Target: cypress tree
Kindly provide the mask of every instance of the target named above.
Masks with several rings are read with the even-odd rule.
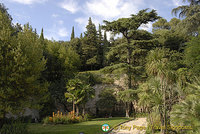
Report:
[[[83,37],[82,32],[80,35],[80,39],[84,38]]]
[[[107,59],[106,56],[107,52],[108,53],[110,45],[109,41],[107,39],[106,31],[104,31],[103,44],[103,51],[102,56],[103,54],[103,60],[102,58],[103,61],[102,63],[104,68],[106,66],[109,64]]]
[[[44,41],[43,28],[42,28],[40,36],[40,40],[43,40]]]
[[[74,27],[73,25],[72,29],[71,38],[71,40],[75,38]]]

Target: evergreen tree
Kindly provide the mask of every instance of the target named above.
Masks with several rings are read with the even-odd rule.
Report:
[[[113,54],[117,54],[114,56],[118,56],[119,62],[115,62],[112,66],[105,68],[104,71],[108,71],[111,72],[115,70],[117,70],[126,74],[128,78],[128,82],[127,89],[132,89],[132,75],[134,75],[139,72],[139,69],[141,69],[141,65],[139,60],[137,60],[139,55],[144,52],[143,50],[144,48],[148,49],[148,45],[150,44],[154,44],[152,40],[151,41],[152,37],[149,33],[142,30],[138,30],[139,27],[143,24],[157,20],[159,18],[155,10],[153,10],[149,12],[148,13],[147,9],[143,10],[139,11],[139,13],[135,15],[131,15],[131,17],[129,18],[121,18],[115,21],[110,22],[106,21],[104,21],[105,24],[104,29],[108,31],[112,31],[115,34],[119,34],[120,32],[123,36],[122,42],[117,45],[112,47],[109,55],[107,56],[112,56]],[[129,104],[126,103],[126,116],[129,117]],[[137,49],[138,45],[141,46]]]
[[[71,40],[75,38],[74,26],[72,27]]]
[[[43,28],[42,28],[40,36],[40,40],[43,41],[44,41]]]
[[[180,30],[177,30],[178,26],[181,22],[179,19],[175,18],[171,19],[168,23],[167,20],[162,18],[163,19],[159,19],[157,22],[153,23],[153,32],[154,34],[157,38],[160,44],[166,48],[169,48],[171,50],[182,51],[183,43],[186,42],[186,35],[183,34],[178,31]]]
[[[95,25],[93,24],[91,18],[89,18],[88,25],[86,26],[86,30],[87,29],[85,33],[84,33],[85,35],[83,39],[82,47],[83,55],[82,59],[83,61],[84,66],[84,70],[93,70],[97,68],[98,62],[97,58],[98,54],[98,48],[99,48],[97,33]]]
[[[84,38],[83,37],[82,32],[80,35],[80,39]]]
[[[200,19],[200,1],[198,0],[182,0],[183,2],[187,2],[188,4],[189,5],[184,5],[178,6],[178,7],[173,9],[172,12],[173,14],[177,15],[179,12],[179,17],[182,18],[184,18],[180,24],[179,25],[180,29],[179,27],[179,32],[186,34],[188,34],[194,36],[198,36],[199,32],[198,34],[199,30],[198,32],[200,25],[199,21]]]
[[[98,53],[97,58],[98,68],[96,69],[99,69],[103,67],[103,40],[101,28],[101,26],[99,23],[98,36]]]
[[[77,54],[72,46],[57,42],[53,41],[47,41],[47,60],[46,69],[44,72],[45,79],[50,83],[49,89],[48,89],[54,101],[55,101],[61,105],[63,105],[66,110],[69,111],[70,111],[68,107],[69,104],[66,101],[64,94],[66,90],[66,83],[69,79],[73,78],[75,74],[78,70],[80,67],[80,59],[78,54]]]
[[[102,55],[103,57],[102,62],[103,60],[102,64],[104,68],[106,66],[109,65],[109,62],[107,58],[106,57],[107,54],[109,50],[110,44],[107,39],[106,31],[104,31],[103,44],[103,51]]]
[[[40,79],[41,73],[44,69],[46,61],[44,59],[42,54],[42,50],[40,42],[38,41],[38,37],[29,25],[25,25],[23,31],[17,31],[21,28],[19,26],[13,27],[11,20],[12,20],[5,7],[1,3],[0,8],[0,20],[4,20],[0,22],[0,119],[4,119],[6,113],[10,112],[14,114],[20,114],[26,107],[30,107],[38,109],[42,107],[38,102],[45,101],[47,88],[48,85],[45,80]]]
[[[186,45],[187,45],[184,51],[184,60],[191,73],[196,76],[199,76],[200,72],[200,47],[199,43],[200,45],[200,35],[196,37],[194,37],[190,40],[192,41],[187,42]]]

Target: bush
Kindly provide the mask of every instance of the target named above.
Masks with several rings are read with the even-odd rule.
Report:
[[[9,124],[7,124],[7,123],[3,125],[1,129],[0,130],[0,134],[28,134],[27,124],[23,123],[22,123],[19,121],[13,121]]]
[[[80,122],[87,121],[89,117],[89,115],[87,114],[83,116],[75,116],[74,112],[69,112],[71,113],[65,114],[63,115],[61,111],[61,114],[58,110],[57,114],[54,114],[53,112],[53,117],[46,117],[43,119],[43,123],[46,124],[65,124],[76,123]]]
[[[51,123],[50,122],[49,117],[45,117],[45,119],[44,117],[42,122],[45,124]]]

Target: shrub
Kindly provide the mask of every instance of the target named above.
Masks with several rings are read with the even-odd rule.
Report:
[[[12,122],[8,124],[9,123],[4,124],[0,130],[0,134],[28,134],[28,130],[27,125],[28,124],[22,123],[19,121],[12,121]]]
[[[45,119],[44,117],[42,122],[45,124],[51,123],[50,122],[49,117],[45,117]]]
[[[74,112],[69,112],[71,113],[65,114],[63,116],[62,111],[60,114],[59,110],[55,115],[53,111],[53,117],[46,117],[43,119],[43,123],[46,124],[65,124],[76,123],[80,122],[87,121],[89,117],[89,115],[87,114],[82,117],[83,116],[75,116]]]

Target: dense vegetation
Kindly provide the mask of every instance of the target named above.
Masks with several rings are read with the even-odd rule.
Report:
[[[98,81],[92,71],[97,70],[103,74],[125,74],[127,82],[125,86],[119,92],[109,89],[102,92],[99,97],[101,101],[97,102],[96,106],[107,111],[107,114],[111,115],[114,106],[118,104],[124,104],[125,116],[129,117],[131,113],[134,117],[139,110],[135,106],[139,106],[143,112],[148,113],[148,117],[149,127],[147,133],[155,133],[159,131],[163,134],[170,133],[178,133],[185,134],[189,133],[196,134],[200,133],[200,37],[199,33],[200,23],[200,2],[197,0],[187,0],[189,5],[180,6],[172,10],[175,15],[179,15],[182,19],[173,18],[169,22],[165,19],[159,16],[156,11],[147,9],[141,10],[136,14],[132,14],[129,18],[123,18],[110,22],[105,20],[103,26],[99,25],[98,30],[90,18],[86,27],[86,31],[78,37],[75,37],[75,32],[73,26],[70,41],[57,41],[45,39],[42,30],[40,36],[29,24],[21,25],[12,23],[12,18],[8,13],[6,7],[0,3],[0,128],[6,128],[6,114],[11,113],[19,116],[27,107],[39,110],[41,119],[47,116],[51,116],[52,112],[57,111],[55,104],[61,104],[67,112],[74,111],[77,117],[81,114],[85,116],[85,104],[89,99],[94,97],[95,93],[93,87]],[[193,130],[176,130],[166,129],[168,125],[183,126],[191,126]],[[139,29],[141,25],[149,23],[154,21],[153,26],[152,33]],[[106,31],[111,31],[113,35],[122,34],[118,39],[111,38],[108,42]],[[164,126],[156,130],[149,126],[153,124]],[[103,34],[101,30],[106,30]],[[105,104],[108,104],[106,108]]]

